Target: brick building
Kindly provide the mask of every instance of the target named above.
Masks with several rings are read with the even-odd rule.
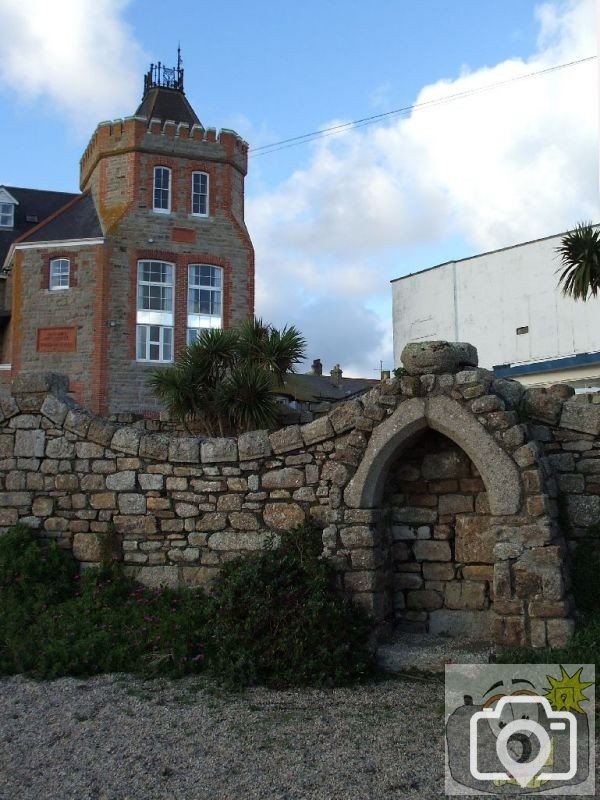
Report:
[[[158,63],[146,74],[143,99],[133,117],[99,124],[80,161],[80,194],[56,193],[0,186],[0,285],[2,349],[1,377],[10,378],[22,370],[48,370],[68,374],[75,397],[96,413],[149,412],[159,409],[147,385],[148,374],[162,364],[172,362],[180,349],[203,329],[233,326],[254,314],[254,253],[244,219],[244,179],[247,172],[247,145],[234,131],[204,128],[184,94],[182,68],[167,69]]]

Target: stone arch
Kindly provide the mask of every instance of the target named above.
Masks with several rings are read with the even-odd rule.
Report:
[[[429,427],[442,433],[464,450],[480,472],[488,493],[491,514],[497,516],[513,515],[518,513],[521,506],[522,496],[521,478],[516,464],[478,420],[457,401],[445,395],[425,398],[413,398],[405,401],[374,431],[358,469],[346,488],[343,499],[349,508],[376,508],[380,505],[385,478],[391,461],[400,452],[423,430]]]

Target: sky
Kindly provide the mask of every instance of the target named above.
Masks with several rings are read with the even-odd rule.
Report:
[[[598,170],[598,81],[596,0],[372,0],[368,3],[351,0],[230,0],[226,5],[198,0],[53,0],[0,0],[0,184],[77,192],[79,160],[98,121],[132,115],[141,99],[144,73],[152,61],[173,65],[181,42],[187,96],[205,127],[233,128],[250,143],[249,173],[246,182],[246,220],[256,251],[256,313],[276,326],[295,324],[306,337],[308,362],[320,357],[327,372],[338,362],[346,376],[375,377],[380,368],[393,369],[390,280],[443,262],[565,231],[581,220],[600,221]],[[267,145],[398,109],[410,109],[364,125],[343,127],[318,138],[264,150]],[[589,60],[533,77],[522,76],[584,59]]]

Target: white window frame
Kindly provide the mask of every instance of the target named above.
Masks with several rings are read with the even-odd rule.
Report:
[[[70,287],[70,260],[63,257],[50,260],[49,265],[49,280],[48,287],[50,291],[57,291],[68,290]]]
[[[197,337],[202,330],[211,329],[219,329],[223,327],[223,269],[214,265],[195,263],[188,265],[187,320],[187,341],[189,345],[194,339],[194,331]],[[200,309],[200,292],[208,292],[210,296],[209,311],[203,313]],[[197,302],[192,300],[194,292],[199,294]],[[210,270],[209,275],[201,275],[202,270]],[[218,312],[214,311],[215,303],[218,303]]]
[[[137,266],[136,303],[137,310],[136,319],[137,326],[136,333],[136,360],[154,363],[168,363],[173,361],[174,309],[175,285],[175,267],[173,263],[152,259],[140,259]],[[152,304],[144,301],[143,287],[158,287],[168,290],[161,301],[162,307],[158,308],[147,308],[143,306]],[[144,268],[149,265],[162,268],[164,275],[164,280],[144,278]],[[158,358],[151,357],[151,349],[158,346]]]
[[[155,165],[153,172],[153,210],[158,213],[165,213],[167,214],[171,212],[171,196],[172,178],[171,169],[163,165]],[[162,205],[157,205],[157,191],[162,193],[166,191],[166,207]],[[167,187],[162,186],[158,186],[158,176],[164,173],[167,177]],[[164,198],[161,193],[161,200],[164,200]]]
[[[191,205],[192,215],[205,218],[209,216],[209,194],[210,178],[209,173],[202,171],[194,171],[192,174],[192,198]],[[202,176],[206,179],[205,191],[201,192],[201,187],[200,185],[198,192],[195,185],[197,176],[200,180]],[[198,202],[198,208],[200,208],[202,199],[205,201],[205,212],[194,210],[196,199]]]
[[[14,216],[15,204],[8,202],[0,202],[0,228],[14,228]]]
[[[138,324],[136,328],[136,360],[140,362],[157,363],[171,363],[173,360],[173,327],[156,325],[142,325]],[[152,348],[158,348],[158,358],[152,358]]]

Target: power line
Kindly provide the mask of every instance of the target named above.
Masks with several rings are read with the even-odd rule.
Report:
[[[443,104],[501,87],[516,82],[547,74],[594,60],[597,56],[593,55],[588,57],[550,67],[540,70],[460,92],[433,100],[413,104],[378,114],[343,123],[308,133],[292,137],[269,144],[249,149],[250,156],[259,156],[266,155],[322,138],[326,138],[344,130],[357,128],[372,124],[395,115],[406,115],[412,111]]]

